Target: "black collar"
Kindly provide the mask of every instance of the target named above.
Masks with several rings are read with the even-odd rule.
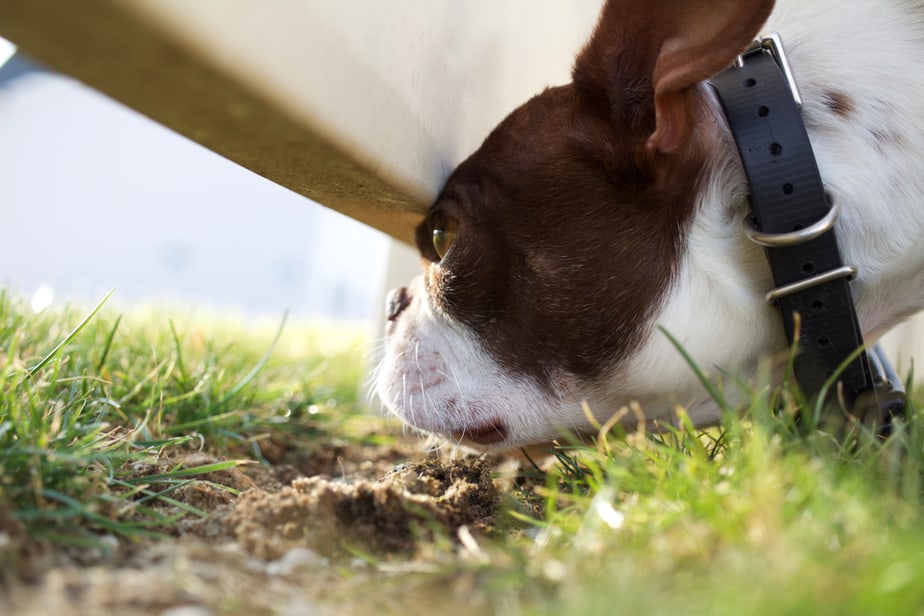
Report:
[[[893,393],[902,386],[880,351],[864,352],[864,344],[848,282],[857,270],[841,261],[834,227],[838,213],[837,204],[831,204],[823,185],[801,114],[801,99],[777,34],[757,40],[731,68],[711,79],[733,134],[750,187],[751,228],[747,231],[749,239],[763,246],[771,268],[775,288],[767,293],[767,300],[778,304],[788,342],[798,348],[793,365],[794,376],[807,397],[827,392],[829,401],[841,401],[844,407],[860,419],[869,418],[881,428],[904,408],[904,391],[898,401]],[[836,373],[838,386],[825,388]],[[869,417],[871,407],[875,416]]]

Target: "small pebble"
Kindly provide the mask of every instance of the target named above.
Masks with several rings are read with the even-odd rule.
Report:
[[[327,566],[327,560],[308,548],[301,547],[297,547],[288,551],[283,557],[276,561],[271,562],[266,565],[266,573],[272,576],[281,576],[288,575],[300,569],[307,568],[318,568]]]
[[[213,616],[213,612],[204,606],[192,605],[182,605],[166,609],[160,613],[160,616]]]
[[[303,602],[293,602],[286,606],[279,612],[278,611],[279,616],[318,616],[323,613],[314,604]]]

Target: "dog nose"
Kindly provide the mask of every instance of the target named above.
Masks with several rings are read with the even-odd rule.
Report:
[[[401,287],[391,290],[386,298],[386,317],[388,321],[393,321],[411,304],[411,296],[409,295],[406,287]]]

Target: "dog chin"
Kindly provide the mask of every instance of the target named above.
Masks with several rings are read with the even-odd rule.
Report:
[[[377,372],[376,392],[390,412],[417,430],[440,435],[452,443],[490,451],[508,451],[526,447],[546,451],[553,441],[570,442],[569,434],[586,441],[616,413],[627,431],[644,421],[648,429],[656,429],[656,422],[675,424],[676,408],[683,407],[695,425],[715,424],[721,417],[717,403],[707,398],[695,375],[663,333],[649,324],[647,336],[628,360],[612,367],[590,382],[559,369],[539,383],[534,376],[520,374],[502,364],[472,330],[433,306],[436,301],[427,294],[423,276],[419,276],[400,294],[400,309],[392,314],[386,332],[386,353]],[[677,290],[659,316],[673,327],[687,333],[692,326],[677,317],[676,299],[685,304],[686,295]]]

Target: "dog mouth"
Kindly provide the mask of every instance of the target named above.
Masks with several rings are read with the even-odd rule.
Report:
[[[496,420],[491,422],[470,428],[466,428],[462,432],[452,435],[457,439],[471,442],[480,445],[491,445],[506,441],[508,434],[508,430],[506,425],[500,420]]]

